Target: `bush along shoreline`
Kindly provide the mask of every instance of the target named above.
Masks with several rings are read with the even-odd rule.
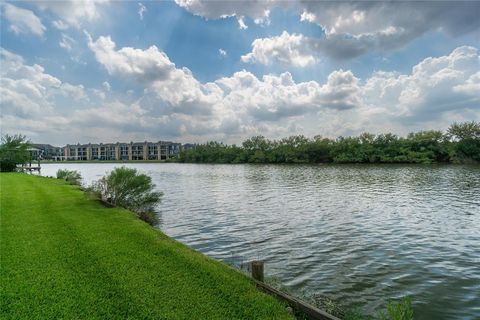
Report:
[[[81,186],[82,177],[80,173],[81,172],[79,172],[75,170],[59,169],[56,173],[56,178],[65,180],[67,182],[72,185],[76,185]]]
[[[110,207],[121,207],[129,210],[135,213],[138,218],[153,226],[157,225],[159,222],[158,216],[155,212],[155,207],[159,205],[163,196],[162,192],[155,191],[155,185],[147,174],[139,173],[136,169],[128,168],[122,166],[113,170],[99,180],[94,182],[91,186],[82,189],[93,198],[100,201]],[[62,179],[73,185],[77,185],[81,187],[82,178],[80,172],[73,170],[66,170],[59,169],[56,174],[57,179]]]
[[[364,133],[356,137],[340,137],[336,139],[325,138],[318,136],[311,139],[302,135],[289,137],[279,140],[269,140],[262,136],[256,136],[244,141],[240,146],[223,144],[219,142],[209,142],[181,152],[179,162],[192,163],[425,163],[480,163],[480,122],[453,123],[446,132],[432,130],[415,132],[402,137],[389,133],[376,135],[369,133]]]

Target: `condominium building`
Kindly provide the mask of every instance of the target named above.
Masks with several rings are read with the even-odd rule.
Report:
[[[146,142],[115,143],[85,144],[68,145],[63,148],[63,160],[131,160],[166,160],[170,158],[177,157],[182,149],[182,145],[178,143],[162,141],[156,142]]]
[[[35,150],[30,152],[32,160],[37,160],[40,156],[40,159],[61,161],[70,160],[113,160],[117,161],[150,160],[165,160],[178,157],[181,150],[184,149],[181,143],[176,143],[167,141],[149,142],[132,142],[128,143],[116,142],[118,143],[83,144],[67,145],[63,147],[55,147],[49,144],[33,144],[32,146]],[[186,149],[191,148],[190,144],[184,146]]]

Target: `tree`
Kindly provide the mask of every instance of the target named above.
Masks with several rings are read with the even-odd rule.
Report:
[[[267,152],[270,151],[272,145],[271,142],[262,136],[255,136],[251,138],[246,140],[242,144],[243,148],[245,151],[248,158],[248,162],[261,163],[265,162]]]
[[[340,137],[335,140],[327,139],[317,136],[311,139],[301,135],[288,137],[278,140],[269,140],[262,136],[255,136],[244,141],[241,146],[231,146],[216,142],[210,142],[182,153],[181,162],[229,163],[322,163],[326,162],[349,163],[437,163],[460,162],[480,162],[480,123],[472,121],[467,123],[453,124],[447,132],[429,130],[410,133],[407,137],[400,137],[391,133],[378,134],[364,133],[356,137]]]
[[[451,125],[447,131],[450,137],[460,141],[470,139],[480,139],[480,122],[470,121],[472,122],[456,123],[456,122]]]
[[[480,162],[480,122],[470,121],[472,122],[459,123],[455,123],[450,126],[447,132],[450,138],[457,141],[453,146],[453,152],[452,157],[458,162],[469,162],[473,160],[473,162]]]
[[[308,156],[309,161],[314,163],[331,162],[332,158],[330,154],[332,149],[333,141],[327,138],[323,138],[320,136],[315,136],[313,140],[308,144],[305,151]]]
[[[409,161],[417,163],[427,163],[448,161],[448,151],[446,145],[446,138],[443,132],[432,130],[427,131],[421,131],[408,134],[407,139],[405,139],[405,145],[410,149],[407,153]]]
[[[16,170],[17,164],[22,164],[27,163],[30,159],[30,154],[28,148],[30,147],[30,143],[25,136],[17,134],[18,135],[10,135],[6,134],[2,139],[2,143],[0,146],[0,172],[11,172]]]

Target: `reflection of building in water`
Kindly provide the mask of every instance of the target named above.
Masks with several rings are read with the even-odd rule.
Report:
[[[181,150],[184,149],[181,143],[167,142],[169,141],[150,142],[146,142],[115,143],[85,144],[67,145],[64,147],[55,147],[48,144],[33,144],[33,147],[41,151],[31,155],[36,159],[40,154],[42,159],[61,160],[152,160],[165,160],[178,157]],[[185,145],[185,149],[190,148],[190,145]]]

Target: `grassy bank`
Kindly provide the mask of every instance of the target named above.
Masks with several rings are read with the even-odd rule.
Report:
[[[1,205],[0,246],[1,262],[0,319],[114,319],[285,319],[290,317],[284,306],[272,298],[257,291],[248,278],[218,262],[212,260],[167,237],[136,218],[131,212],[117,208],[105,208],[95,201],[87,199],[83,193],[75,187],[66,185],[63,181],[20,174],[1,174]]]

